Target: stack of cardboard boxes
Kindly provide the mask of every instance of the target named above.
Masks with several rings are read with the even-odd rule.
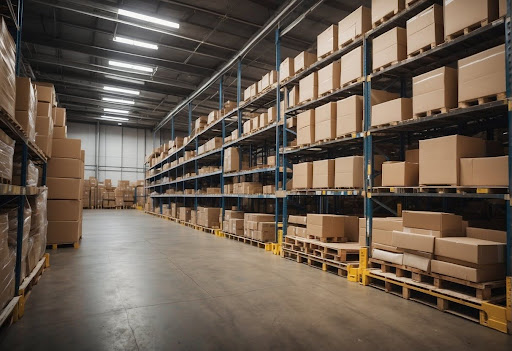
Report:
[[[335,159],[320,160],[312,162],[306,162],[293,165],[293,188],[298,189],[327,188],[362,188],[364,179],[363,176],[363,156],[350,156],[348,157],[342,157]]]
[[[36,117],[39,111],[39,104],[37,101],[37,93],[32,83],[30,78],[16,77],[16,89],[15,118],[22,128],[30,141],[36,142]],[[44,115],[51,119],[51,106],[48,104],[46,113]],[[48,148],[44,148],[39,145],[44,152],[48,152]],[[41,109],[41,113],[43,113],[43,109]]]
[[[232,210],[225,210],[223,226],[222,228],[225,232],[237,235],[244,236],[244,212],[240,211]]]
[[[253,213],[244,213],[244,220],[243,224],[244,228],[244,236],[258,241],[266,242],[271,241],[275,241],[275,216],[271,214]]]
[[[221,214],[221,208],[207,207],[197,207],[197,217],[196,224],[209,228],[220,228],[219,218]]]
[[[288,223],[287,236],[296,236],[305,238],[308,236],[307,233],[307,216],[290,215],[288,219]]]
[[[327,240],[339,242],[357,242],[359,238],[359,229],[358,225],[359,221],[358,217],[354,216],[323,214],[307,214],[306,225],[306,232],[309,237],[315,238],[321,240]]]

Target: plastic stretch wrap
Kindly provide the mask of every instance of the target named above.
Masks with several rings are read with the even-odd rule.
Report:
[[[39,174],[39,171],[32,161],[28,160],[27,164],[26,185],[27,186],[37,186]],[[15,175],[14,183],[18,185],[21,185],[21,162],[15,162],[14,165],[14,177]]]
[[[15,141],[8,137],[4,132],[0,130],[0,178],[2,178],[11,181],[13,172],[13,161]]]
[[[7,213],[2,213],[0,216],[0,310],[14,297],[14,277],[15,255],[15,251],[8,246],[9,228],[9,219]]]
[[[43,255],[45,251],[47,239],[47,227],[48,223],[47,218],[47,190],[46,188],[38,195],[30,198],[29,202],[32,210],[30,233],[29,241],[32,242],[31,250],[28,255],[29,259],[29,267],[31,271]]]
[[[0,81],[0,107],[4,110],[14,119],[15,117],[15,101],[16,89],[15,66],[15,44],[9,32],[3,17],[2,16],[0,31],[0,75],[2,78]]]
[[[28,201],[25,201],[24,215],[23,228],[22,247],[21,272],[21,281],[25,278],[27,274],[27,270],[26,259],[30,248],[29,245],[29,239],[31,223],[31,208]],[[8,241],[9,246],[15,250],[17,246],[17,239],[18,217],[18,211],[15,207],[15,209],[11,209],[8,213],[9,226]]]

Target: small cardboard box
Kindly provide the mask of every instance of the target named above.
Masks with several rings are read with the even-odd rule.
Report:
[[[382,186],[401,186],[405,187],[412,186],[417,186],[419,178],[419,163],[403,162],[398,162],[390,161],[388,162],[384,162],[382,168]]]
[[[435,253],[436,257],[443,257],[461,261],[480,265],[487,264],[496,264],[505,262],[505,256],[506,244],[468,237],[449,237],[445,238],[436,238]]]
[[[83,180],[81,179],[59,178],[49,177],[47,178],[48,196],[49,200],[57,199],[62,200],[80,200],[82,195],[82,188]]]
[[[321,96],[327,93],[340,88],[340,74],[341,64],[340,60],[337,60],[323,68],[318,71],[318,96]]]
[[[428,111],[444,108],[449,109],[457,106],[457,69],[446,67],[441,67],[432,71],[413,77],[413,113],[414,115]]]
[[[460,158],[485,157],[485,141],[478,138],[469,137],[457,135],[443,137],[424,140],[419,140],[419,185],[460,185]]]
[[[302,162],[304,163],[294,164],[293,167],[293,187],[296,189],[311,189],[313,185],[313,162]]]
[[[318,73],[319,72],[315,71],[299,81],[299,103],[304,102],[309,100],[313,100],[317,99],[318,95]]]
[[[285,98],[288,103],[288,108],[290,108],[297,105],[299,102],[299,87],[297,86],[293,86],[295,87],[290,88],[287,100],[285,96]]]
[[[487,229],[471,227],[466,227],[466,236],[470,238],[474,238],[479,239],[492,241],[502,243],[506,243],[506,231],[503,231]]]
[[[328,103],[318,107],[315,110],[315,142],[326,140],[334,139],[336,136],[336,115],[337,109],[336,102],[328,102]]]
[[[264,112],[266,113],[261,113],[259,116],[259,123],[260,128],[267,126],[269,124],[268,121],[268,113]]]
[[[495,0],[473,0],[469,5],[467,0],[444,0],[444,26],[445,38],[449,38],[453,34],[457,33],[475,24],[486,20],[489,23],[498,18],[498,2]]]
[[[81,219],[76,221],[48,221],[47,232],[47,244],[69,244],[74,243],[79,241],[82,223]]]
[[[82,204],[80,200],[48,200],[47,205],[47,211],[48,221],[77,221],[80,219],[81,213]]]
[[[53,120],[51,117],[43,116],[37,116],[36,119],[36,135],[41,136],[46,136],[52,138],[54,129],[53,126]]]
[[[374,105],[372,107],[371,126],[377,126],[398,121],[403,121],[412,118],[412,99],[408,98],[400,98],[392,100],[380,104]]]
[[[311,109],[301,113],[297,117],[297,145],[301,145],[310,144],[314,142],[315,138],[315,110]]]
[[[403,232],[394,230],[392,233],[392,246],[403,249],[433,253],[434,251],[434,243],[436,238],[433,236],[417,234]]]
[[[39,82],[35,82],[37,93],[37,100],[43,102],[47,102],[53,104],[54,100],[55,100],[55,92],[54,87],[52,84]]]
[[[387,65],[392,63],[399,62],[407,58],[407,38],[406,29],[398,27],[392,29],[377,37],[373,41],[373,70]]]
[[[362,46],[360,46],[342,56],[341,61],[341,72],[340,85],[342,86],[347,84],[362,77],[363,73],[363,52]]]
[[[371,14],[372,24],[376,24],[385,17],[389,15],[400,11],[405,8],[405,0],[372,0],[371,5]]]
[[[294,67],[295,73],[297,73],[307,68],[316,62],[316,56],[315,54],[304,51],[297,55],[294,60]]]
[[[345,222],[346,216],[333,215],[325,214],[307,214],[307,234],[316,237],[345,237]]]
[[[469,267],[453,263],[436,260],[432,260],[431,265],[431,272],[453,277],[477,283],[489,281],[500,280],[505,278],[505,264],[493,265],[484,265],[477,268]]]
[[[84,173],[84,163],[80,159],[60,158],[53,157],[48,161],[47,170],[47,176],[50,177],[68,178],[81,179]]]
[[[498,157],[468,158],[462,158],[460,161],[460,184],[463,186],[508,186],[508,156],[502,156]]]
[[[239,152],[238,148],[234,147],[230,147],[225,150],[224,155],[224,171],[227,172],[236,171],[240,170],[240,163]]]
[[[368,31],[372,28],[371,21],[371,9],[367,7],[361,6],[356,10],[351,13],[341,20],[338,24],[338,39],[339,47],[342,47],[352,42],[352,41]]]
[[[358,132],[362,132],[363,110],[363,96],[354,95],[347,98],[337,101],[337,106],[336,137],[344,136],[349,133]]]
[[[47,102],[37,102],[37,116],[50,117],[52,117],[52,104]]]
[[[442,5],[434,4],[417,15],[407,20],[406,24],[407,34],[407,53],[408,55],[428,46],[432,43],[435,46],[444,42],[443,11]]]
[[[364,161],[362,156],[351,156],[347,157],[341,157],[335,159],[335,168],[334,187],[339,188],[362,188],[364,184],[363,173],[363,165]]]
[[[505,49],[504,44],[498,46],[465,58],[458,61],[458,102],[470,101],[477,98],[484,97],[497,94],[504,93],[506,89],[505,84]]]
[[[81,139],[54,139],[52,143],[52,157],[66,158],[81,159]]]
[[[319,160],[313,162],[313,188],[334,188],[334,175],[335,159],[327,159],[325,160]]]
[[[403,264],[403,255],[405,254],[399,253],[395,253],[377,249],[373,249],[372,252],[372,258],[379,260],[396,264],[401,265]]]
[[[424,211],[402,211],[403,221],[403,226],[409,228],[415,228],[433,231],[431,235],[435,234],[435,235],[440,237],[453,236],[459,236],[463,235],[462,226],[462,217],[451,213]]]
[[[55,117],[54,124],[55,126],[59,126],[61,127],[66,126],[66,109],[57,107],[56,109],[55,107]]]
[[[288,78],[293,76],[295,74],[294,65],[294,59],[289,57],[288,57],[280,64],[279,77],[281,82],[282,82]]]
[[[323,32],[317,36],[317,58],[320,59],[337,50],[338,48],[338,25],[331,25]]]

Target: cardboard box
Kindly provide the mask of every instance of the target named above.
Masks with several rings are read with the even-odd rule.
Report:
[[[33,82],[36,86],[37,94],[37,100],[43,102],[47,102],[53,104],[55,100],[55,90],[53,85],[48,83],[40,82]]]
[[[413,77],[413,113],[414,115],[443,108],[449,109],[452,108],[457,107],[457,70],[449,67],[441,67],[432,71]]]
[[[505,265],[502,264],[498,265],[485,265],[478,268],[474,268],[456,264],[437,260],[431,260],[431,272],[453,277],[477,283],[505,279]]]
[[[417,15],[407,20],[406,24],[407,36],[407,53],[408,55],[416,52],[423,48],[427,47],[432,44],[434,44],[432,47],[444,42],[443,11],[443,7],[437,4],[434,4]]]
[[[15,110],[18,111],[29,111],[33,109],[36,102],[36,98],[32,83],[30,78],[24,77],[16,77],[16,87]]]
[[[443,257],[480,265],[504,263],[506,255],[506,244],[497,242],[467,237],[450,237],[446,238],[436,238],[435,253],[436,257]]]
[[[324,238],[329,237],[339,237],[337,238],[345,237],[345,222],[346,216],[342,216],[325,214],[307,214],[307,234],[316,237],[320,237]]]
[[[409,267],[416,268],[426,272],[430,272],[431,264],[431,259],[420,255],[416,255],[411,253],[405,252],[403,254],[403,265]]]
[[[388,16],[394,12],[402,10],[405,8],[405,0],[372,0],[371,5],[371,13],[372,23],[374,25],[384,18]]]
[[[335,167],[334,188],[363,188],[364,184],[363,173],[363,165],[364,161],[362,156],[351,156],[347,157],[341,157],[335,159]]]
[[[61,127],[66,126],[66,110],[67,109],[58,107],[54,109],[56,110],[55,115],[54,125],[56,126],[60,126]]]
[[[377,243],[392,246],[392,235],[393,231],[389,230],[385,230],[373,228],[372,231],[372,244]]]
[[[323,32],[317,36],[317,58],[320,59],[337,50],[338,48],[338,25],[331,25]]]
[[[311,189],[313,186],[313,162],[302,162],[304,163],[294,164],[293,167],[293,187],[296,189]]]
[[[462,217],[451,213],[424,211],[402,211],[403,221],[403,226],[409,228],[418,228],[433,231],[431,235],[434,235],[439,237],[452,236],[463,236],[462,227]]]
[[[372,221],[373,229],[375,229],[384,230],[393,232],[391,231],[395,230],[402,231],[403,229],[403,219],[400,217],[375,217],[377,218],[373,218],[373,223]]]
[[[297,73],[307,68],[316,62],[316,56],[315,54],[304,51],[297,55],[294,60],[294,73]]]
[[[15,111],[15,117],[16,121],[20,124],[22,128],[25,132],[30,140],[35,140],[35,129],[36,117],[33,112],[34,111]]]
[[[315,142],[334,139],[336,136],[336,119],[337,109],[336,102],[328,102],[328,103],[318,107],[315,110]]]
[[[52,143],[52,157],[66,158],[81,159],[81,139],[54,139]]]
[[[371,104],[372,106],[380,104],[400,97],[399,94],[395,93],[388,92],[383,90],[378,90],[372,89],[371,94]]]
[[[48,161],[47,170],[47,176],[50,177],[68,178],[81,179],[84,174],[84,163],[80,159],[60,158],[53,157]]]
[[[377,37],[373,41],[373,70],[391,64],[399,62],[407,58],[407,36],[406,29],[398,27],[392,29]]]
[[[470,101],[479,98],[497,94],[504,93],[506,89],[505,82],[505,51],[504,44],[498,46],[465,58],[458,61],[458,87],[459,85],[458,98],[458,102]]]
[[[452,34],[456,34],[464,29],[482,21],[487,20],[489,23],[498,18],[498,2],[495,0],[472,0],[470,6],[468,6],[468,0],[444,0],[444,26],[445,38],[449,38]]]
[[[318,72],[316,71],[305,77],[299,81],[299,103],[301,103],[310,100],[316,100],[318,96]]]
[[[36,116],[36,135],[43,136],[48,136],[52,137],[53,135],[53,121],[51,117],[40,116]]]
[[[400,186],[404,187],[413,186],[418,186],[419,174],[419,163],[403,162],[397,162],[391,161],[389,162],[384,162],[382,168],[382,186]]]
[[[434,243],[436,238],[433,236],[417,234],[403,232],[394,230],[392,233],[392,238],[391,245],[400,248],[410,250],[426,252],[430,253],[434,253]]]
[[[412,99],[408,98],[400,98],[392,100],[372,106],[371,125],[373,126],[377,126],[394,122],[399,121],[403,121],[412,118]]]
[[[78,221],[81,216],[81,212],[82,204],[80,200],[48,200],[47,205],[47,215],[48,221]],[[86,199],[89,200],[89,198]]]
[[[340,76],[341,64],[340,60],[337,60],[323,68],[318,71],[318,97],[340,88]]]
[[[52,138],[49,136],[42,136],[36,135],[35,140],[36,145],[42,150],[45,155],[49,158],[52,156]]]
[[[460,185],[460,158],[485,157],[485,141],[481,139],[457,135],[452,135],[443,137],[424,140],[419,140],[419,185]]]
[[[307,225],[307,216],[289,215],[288,222],[289,223],[300,225]]]
[[[294,76],[295,72],[294,67],[294,59],[289,57],[288,57],[280,64],[279,77],[281,82],[293,76]]]
[[[465,158],[460,159],[460,185],[465,186],[508,186],[508,156],[501,156],[499,157]]]
[[[487,229],[471,227],[466,227],[466,236],[470,238],[474,238],[479,239],[502,243],[506,243],[506,235],[507,235],[506,231],[503,231]]]
[[[499,17],[502,17],[506,15],[507,13],[507,0],[499,0]]]
[[[240,163],[239,152],[238,148],[234,147],[229,147],[231,148],[227,148],[224,152],[224,171],[226,172],[239,171],[240,169]]]
[[[79,221],[48,221],[47,234],[47,244],[69,244],[79,242],[82,223],[80,219]]]
[[[37,116],[50,117],[51,119],[52,115],[52,105],[51,103],[43,102],[37,102]]]
[[[401,253],[394,253],[382,250],[377,249],[373,249],[372,252],[372,258],[400,265],[404,264],[403,263],[403,254]]]
[[[360,36],[368,31],[372,28],[371,19],[371,9],[367,7],[361,6],[356,10],[351,13],[342,19],[338,24],[338,40],[340,48],[347,45]]]
[[[295,86],[291,88],[290,87],[288,97],[286,100],[288,104],[288,108],[290,108],[297,105],[299,102],[299,87],[297,86]]]
[[[359,46],[341,57],[341,72],[340,85],[343,86],[348,84],[362,77],[363,73],[363,55],[362,46]]]
[[[313,188],[334,188],[334,175],[335,159],[328,159],[326,160],[319,160],[313,162]]]
[[[363,113],[363,96],[354,95],[347,98],[337,101],[337,110],[336,133],[337,137],[343,136],[349,133],[360,132],[362,131]]]
[[[301,145],[310,144],[314,142],[315,138],[315,110],[311,109],[301,113],[297,117],[297,145]]]
[[[47,178],[48,196],[49,200],[57,199],[62,200],[80,200],[82,193],[82,188],[83,180],[81,179],[59,178],[49,177]]]
[[[419,163],[419,149],[414,149],[410,150],[406,150],[405,155],[405,161],[408,162],[415,163]]]

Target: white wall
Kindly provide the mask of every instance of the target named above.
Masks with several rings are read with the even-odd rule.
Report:
[[[96,135],[97,125],[93,124],[68,122],[68,137],[82,139],[82,147],[85,151],[85,175],[86,179],[90,176],[96,176],[97,164],[99,158],[98,177],[100,182],[103,182],[105,178],[111,179],[114,185],[117,181],[122,179],[131,181],[144,179],[144,163],[145,155],[149,153],[153,148],[153,135],[152,131],[148,129],[103,125],[99,124],[99,150],[97,150],[97,142]],[[157,134],[155,144],[159,145],[160,139],[159,133]]]

